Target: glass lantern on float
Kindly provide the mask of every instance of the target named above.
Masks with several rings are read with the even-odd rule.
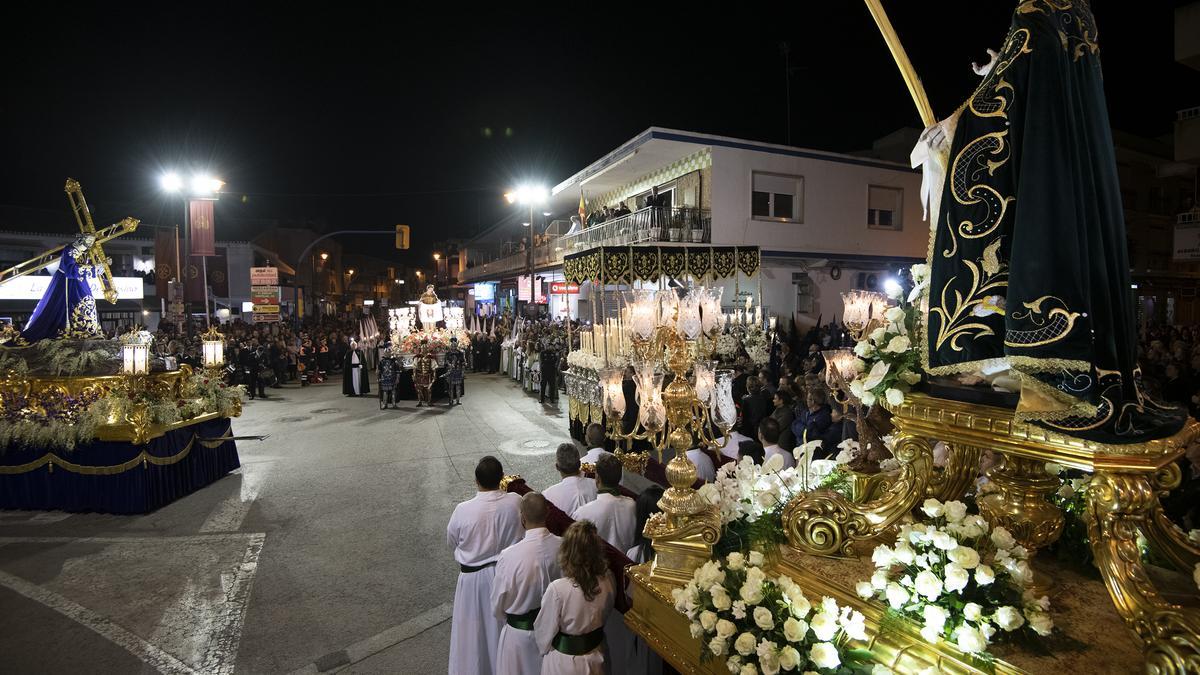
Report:
[[[122,372],[129,376],[148,375],[149,371],[149,349],[153,339],[150,333],[146,331],[139,331],[135,329],[122,336],[121,340],[122,364]]]
[[[211,326],[206,332],[201,335],[202,353],[203,365],[205,369],[212,371],[220,370],[224,364],[224,339],[215,326]]]
[[[620,440],[646,440],[658,451],[660,462],[664,448],[671,448],[674,456],[667,468],[669,478],[674,473],[682,480],[688,475],[695,476],[695,467],[686,457],[687,450],[699,446],[717,447],[722,445],[734,420],[732,416],[719,416],[712,414],[719,406],[722,412],[733,409],[731,389],[721,390],[710,358],[723,325],[720,303],[722,288],[690,288],[681,296],[674,290],[655,291],[637,290],[626,293],[627,315],[622,327],[635,374],[639,407],[637,424],[628,433],[613,429],[609,434]],[[700,509],[704,506],[676,492],[670,500],[675,508]],[[670,372],[670,383],[663,387],[664,374]],[[721,430],[720,438],[715,432],[714,425]],[[722,396],[729,399],[720,403]]]
[[[435,329],[437,323],[444,320],[444,312],[440,300],[436,294],[434,285],[430,284],[422,295],[417,306],[418,318],[422,330],[429,331]]]
[[[821,354],[825,362],[825,375],[826,383],[833,394],[835,400],[845,408],[853,398],[850,392],[849,384],[858,374],[856,363],[858,359],[851,349],[822,350]]]
[[[883,293],[861,290],[854,290],[842,294],[844,307],[843,316],[843,322],[855,341],[860,341],[881,323],[889,304],[887,298]]]

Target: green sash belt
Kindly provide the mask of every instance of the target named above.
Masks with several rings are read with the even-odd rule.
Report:
[[[594,650],[604,641],[604,631],[602,627],[582,635],[571,635],[560,632],[556,636],[552,644],[557,651],[572,656],[584,655]]]
[[[540,608],[535,608],[523,614],[506,614],[507,624],[516,629],[528,631],[533,630],[535,620],[539,612]]]

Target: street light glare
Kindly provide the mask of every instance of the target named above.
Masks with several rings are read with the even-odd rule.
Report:
[[[329,255],[327,252],[323,252],[321,253],[320,254],[320,258],[324,261],[328,259]]]
[[[505,193],[504,198],[511,204],[519,202],[524,205],[537,205],[545,203],[549,198],[549,190],[543,186],[533,186],[525,185],[517,188],[516,190]]]
[[[220,180],[207,175],[200,174],[193,176],[192,182],[192,189],[195,194],[208,194],[218,192],[225,183]]]
[[[183,182],[179,175],[173,172],[170,172],[163,175],[160,180],[161,185],[164,190],[168,192],[177,192],[183,188]]]
[[[440,260],[440,253],[435,253],[434,252],[433,257],[435,260],[436,261]]]

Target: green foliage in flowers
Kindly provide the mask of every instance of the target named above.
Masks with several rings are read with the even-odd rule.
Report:
[[[87,348],[80,348],[79,344],[72,341],[47,339],[36,342],[34,346],[52,374],[59,376],[67,376],[95,372],[104,365],[112,362],[119,356],[116,351],[94,343],[89,343]]]
[[[714,555],[722,557],[734,552],[747,553],[752,550],[773,550],[788,540],[782,522],[782,513],[786,504],[781,504],[754,520],[742,518],[726,523],[723,527],[721,538],[714,547]]]
[[[1069,478],[1064,470],[1058,473],[1061,483],[1059,490],[1047,498],[1062,511],[1064,519],[1063,531],[1057,541],[1047,548],[1059,561],[1089,576],[1098,576],[1090,543],[1086,518],[1087,492],[1091,476],[1080,478]],[[1047,466],[1052,474],[1055,467]]]
[[[840,465],[823,478],[816,486],[817,489],[827,489],[838,493],[849,500],[853,498],[853,487],[854,481],[852,475]]]

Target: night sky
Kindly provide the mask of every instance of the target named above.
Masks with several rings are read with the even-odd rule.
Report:
[[[705,5],[671,4],[660,14],[644,5],[560,4],[556,7],[477,10],[465,3],[431,14],[346,3],[211,6],[211,12],[107,2],[78,10],[5,6],[4,93],[0,100],[0,204],[67,211],[61,185],[68,175],[80,180],[100,222],[130,214],[152,223],[173,223],[181,207],[162,198],[156,178],[164,168],[209,169],[228,182],[217,222],[218,238],[248,238],[261,218],[325,228],[387,228],[400,221],[413,226],[414,252],[424,262],[434,239],[471,235],[509,213],[500,193],[525,179],[555,184],[651,125],[783,143],[786,139],[785,71],[780,42],[791,44],[792,144],[836,151],[853,151],[900,127],[920,124],[899,74],[863,3],[845,2],[728,3],[718,12]],[[1154,137],[1170,131],[1175,110],[1200,104],[1200,75],[1173,62],[1173,3],[1107,1],[1096,7],[1112,122],[1117,129]],[[1000,0],[885,2],[939,115],[953,111],[978,81],[968,65],[1002,42],[1014,2]],[[345,241],[348,250],[380,250],[378,241]]]

